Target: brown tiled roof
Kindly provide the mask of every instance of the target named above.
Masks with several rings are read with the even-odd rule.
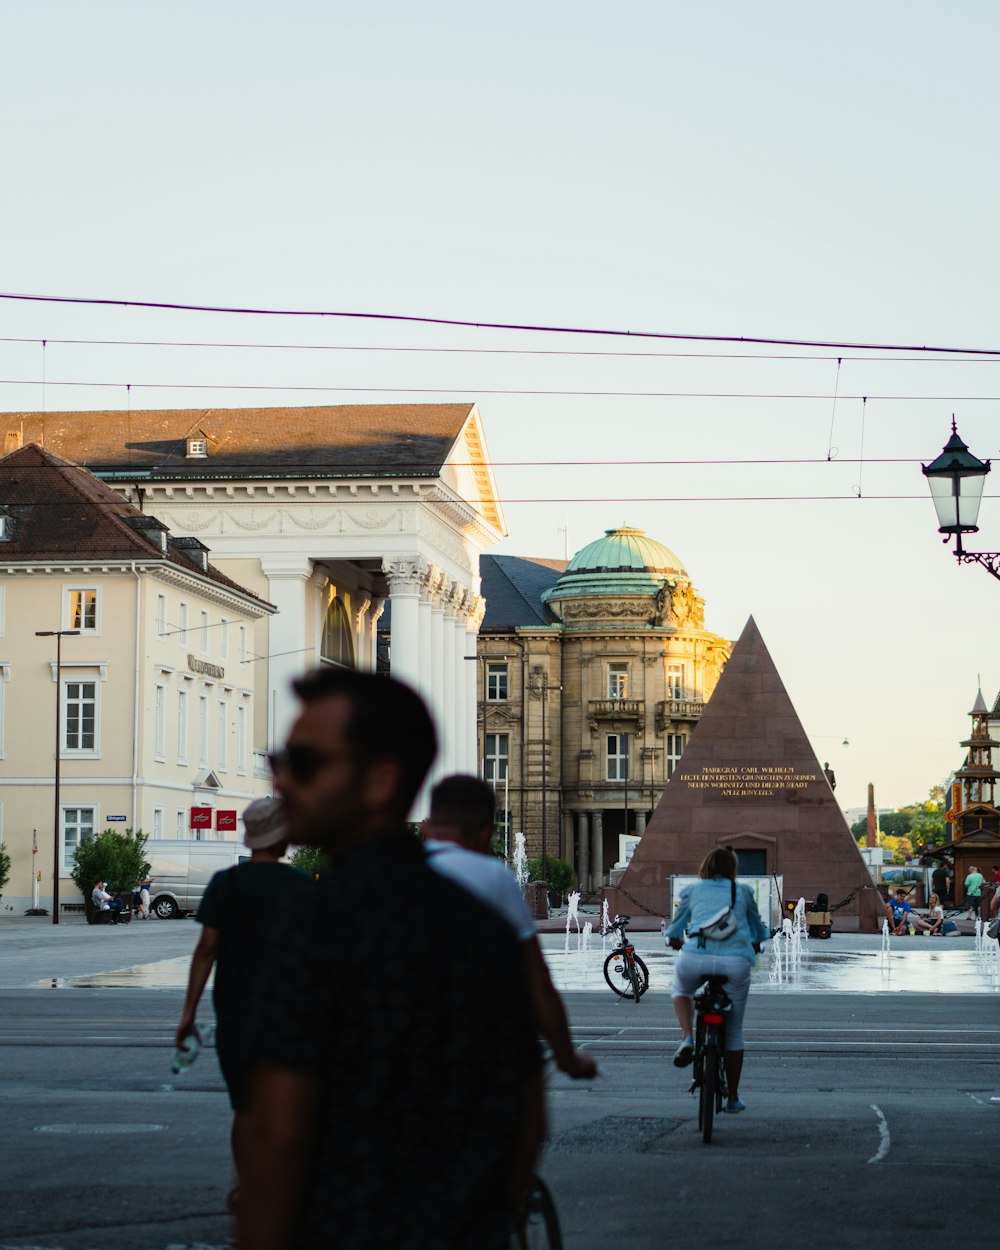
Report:
[[[313,407],[66,412],[0,414],[0,438],[14,432],[23,443],[34,442],[98,473],[131,469],[164,477],[184,476],[202,478],[302,475],[332,477],[436,477],[473,409],[473,403],[453,404],[350,405]],[[210,451],[206,460],[186,458],[187,436],[205,437]]]
[[[166,553],[160,549],[160,534],[166,527],[136,528],[136,521],[152,521],[90,472],[35,444],[30,444],[0,458],[0,516],[4,516],[6,537],[0,543],[0,563],[76,560],[141,560],[146,564],[159,560],[200,576],[267,607],[272,606],[211,566],[203,570],[200,560],[168,541]]]

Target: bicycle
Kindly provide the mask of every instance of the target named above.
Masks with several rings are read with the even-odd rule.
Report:
[[[605,932],[619,932],[620,944],[614,948],[605,961],[603,968],[605,980],[613,992],[623,998],[633,998],[637,1004],[648,988],[649,976],[647,966],[635,952],[634,944],[628,939],[626,930],[631,918],[617,914]]]
[[[693,998],[696,1020],[693,1082],[689,1092],[699,1094],[698,1125],[704,1143],[711,1143],[714,1116],[722,1110],[728,1091],[724,1059],[726,1016],[732,1009],[732,1002],[725,988],[726,976],[709,976]]]
[[[516,1215],[511,1250],[563,1250],[563,1242],[556,1208],[549,1189],[541,1177],[535,1174]]]

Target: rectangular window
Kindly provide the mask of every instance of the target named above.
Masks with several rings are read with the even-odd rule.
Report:
[[[236,750],[237,754],[236,767],[238,772],[245,773],[247,766],[246,707],[241,705],[237,707],[237,741]]]
[[[620,700],[627,698],[628,690],[628,665],[624,663],[609,664],[608,673],[608,698]]]
[[[186,840],[187,830],[187,812],[181,808],[176,811],[175,834],[175,838],[179,840]]]
[[[200,643],[201,651],[207,654],[209,650],[209,613],[203,610],[200,614]]]
[[[671,778],[679,762],[684,750],[686,738],[684,734],[667,734],[666,739],[666,775],[668,780]]]
[[[488,662],[487,667],[487,679],[486,698],[488,702],[503,702],[508,700],[508,666],[506,662]]]
[[[186,763],[188,758],[188,692],[182,689],[178,694],[177,746],[177,757],[179,763]]]
[[[229,650],[228,645],[228,629],[229,621],[223,617],[221,621],[220,630],[220,657],[223,659],[228,659]]]
[[[63,870],[73,869],[73,854],[83,837],[91,836],[95,833],[96,809],[92,807],[62,807],[62,834]]]
[[[247,647],[247,632],[245,624],[240,624],[239,629],[239,663],[244,666],[248,661]]]
[[[163,639],[167,635],[166,612],[166,595],[159,594],[157,597],[156,618],[157,637]]]
[[[166,691],[163,685],[157,683],[154,694],[154,754],[159,759],[163,759],[165,755],[166,717]]]
[[[154,807],[153,812],[153,826],[152,837],[159,840],[164,838],[164,812],[162,808]]]
[[[675,701],[683,699],[683,668],[679,665],[669,665],[666,678],[666,699]]]
[[[505,733],[485,734],[484,780],[494,785],[501,783],[508,777],[509,755],[509,734]]]
[[[629,736],[625,734],[613,734],[607,736],[606,778],[610,781],[626,781],[629,777]]]
[[[64,685],[64,727],[63,746],[66,751],[95,751],[97,747],[96,725],[97,721],[97,682],[66,681]]]
[[[229,706],[227,700],[220,700],[218,704],[218,756],[220,769],[227,769],[229,752],[228,746],[229,730]]]
[[[179,606],[178,613],[178,636],[179,642],[182,647],[187,648],[188,644],[188,607],[186,603],[182,602]]]
[[[77,630],[84,633],[96,633],[98,626],[98,592],[96,588],[66,588],[65,609],[66,629]]]
[[[208,705],[209,701],[207,696],[203,695],[199,697],[199,722],[198,726],[199,744],[199,752],[198,761],[200,765],[204,766],[208,765],[208,722],[209,710]]]

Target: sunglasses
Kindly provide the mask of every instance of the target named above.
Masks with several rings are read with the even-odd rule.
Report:
[[[268,759],[272,773],[276,774],[280,771],[286,772],[299,784],[309,784],[324,767],[351,754],[345,751],[335,751],[327,752],[302,744],[289,744],[285,749],[268,754]]]

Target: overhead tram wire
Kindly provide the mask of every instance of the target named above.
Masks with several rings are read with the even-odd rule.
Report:
[[[746,353],[711,352],[633,351],[471,347],[422,346],[359,344],[323,344],[221,341],[199,340],[50,338],[15,336],[0,336],[1,343],[48,344],[80,346],[154,347],[319,352],[397,353],[457,355],[496,355],[505,356],[673,360],[682,359],[811,362],[841,361],[867,363],[1000,364],[1000,358],[982,357],[954,360],[943,357],[921,355],[910,357],[896,355],[888,356],[750,352]]]
[[[42,381],[35,379],[0,378],[0,386],[40,386],[90,389],[183,390],[314,393],[321,394],[484,395],[559,398],[597,398],[785,400],[808,402],[830,402],[831,394],[821,392],[762,392],[544,389],[540,388],[495,388],[475,386],[450,387],[378,386],[369,385],[347,386],[326,386],[279,383],[269,384],[182,382],[122,382],[79,380]],[[988,402],[1000,402],[1000,396],[982,395],[875,394],[840,394],[840,400],[895,402],[929,402],[950,404]]]
[[[343,319],[516,332],[649,339],[669,341],[724,343],[868,351],[905,352],[1000,357],[1000,349],[972,347],[858,342],[814,339],[796,339],[773,336],[684,333],[489,321],[397,313],[309,309],[282,309],[174,302],[0,292],[0,300],[100,307],[139,308],[148,310],[291,318]]]

